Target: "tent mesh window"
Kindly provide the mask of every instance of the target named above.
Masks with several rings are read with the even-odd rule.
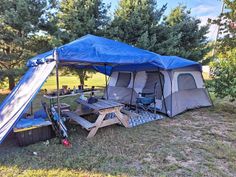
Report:
[[[178,89],[179,91],[184,90],[195,89],[197,88],[195,80],[193,76],[191,75],[193,74],[185,73],[183,74],[179,74],[178,77]]]
[[[125,73],[119,72],[118,77],[116,84],[116,87],[128,87],[129,84],[131,79],[131,73]]]
[[[144,87],[142,92],[145,93],[154,93],[155,85],[156,83],[156,97],[157,99],[161,99],[162,97],[161,82],[163,86],[164,84],[164,78],[163,74],[158,72],[159,71],[148,71],[150,72],[146,72],[147,76],[147,79]],[[161,77],[161,81],[160,83],[160,79]]]

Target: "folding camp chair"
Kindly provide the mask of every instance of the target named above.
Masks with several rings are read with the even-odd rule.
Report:
[[[136,98],[136,112],[138,112],[140,108],[145,111],[154,111],[155,115],[156,113],[156,86],[158,82],[156,82],[154,86],[154,92],[144,93],[139,93],[139,97]],[[153,103],[154,108],[151,106]]]

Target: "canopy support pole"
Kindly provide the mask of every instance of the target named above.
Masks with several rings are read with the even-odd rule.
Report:
[[[170,74],[169,72],[169,76],[171,79],[171,108],[170,115],[168,116],[172,117],[173,107],[172,108],[173,103],[172,105],[173,97],[173,92],[172,88],[173,84],[172,82],[173,78],[172,75],[173,77],[172,71]]]
[[[58,56],[57,49],[54,49],[54,58],[56,62],[56,80],[57,94],[57,108],[59,118],[60,116],[60,102],[59,95],[60,97],[59,84],[59,68],[58,64],[59,66]]]
[[[160,68],[158,68],[158,74],[160,82],[160,83],[162,94],[164,104],[166,115],[168,115],[167,112],[167,108],[165,99],[164,95],[164,91],[163,88],[164,88],[161,77]]]
[[[108,101],[108,87],[107,74],[106,76],[107,72],[106,65],[105,63],[105,82],[106,86],[105,87],[106,98]]]
[[[31,109],[31,113],[29,114],[33,115],[33,100],[31,103],[31,107],[30,105]]]
[[[131,95],[130,106],[129,104],[130,110],[132,105],[133,100],[134,86],[135,79],[136,73],[136,71],[133,72],[133,76],[132,89]]]

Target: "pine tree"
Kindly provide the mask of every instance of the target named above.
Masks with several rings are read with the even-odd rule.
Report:
[[[204,26],[200,26],[201,21],[191,16],[191,11],[187,10],[185,6],[179,5],[171,11],[169,15],[164,19],[164,24],[166,27],[165,31],[166,31],[164,35],[166,35],[165,40],[160,42],[156,47],[156,51],[162,54],[169,55],[175,55],[190,59],[195,61],[199,61],[203,60],[205,55],[210,51],[210,49],[207,44],[208,44],[207,38],[206,33],[207,35],[209,29],[208,25]]]
[[[0,70],[2,70],[2,76],[8,77],[9,83],[9,89],[12,89],[15,85],[15,80],[17,76],[18,76],[22,69],[21,68],[25,65],[25,61],[32,53],[32,46],[33,42],[37,39],[35,36],[39,31],[39,24],[47,6],[47,2],[43,0],[15,0],[8,1],[10,0],[2,0],[0,4]]]
[[[166,8],[165,4],[161,9],[157,9],[157,4],[156,0],[120,0],[119,6],[115,12],[113,22],[112,20],[111,24],[108,29],[108,36],[135,46],[151,50],[154,43],[156,43],[155,31]]]
[[[58,25],[61,30],[65,32],[65,34],[63,38],[63,43],[67,43],[68,42],[76,39],[87,34],[91,34],[102,35],[102,29],[105,27],[109,20],[109,16],[108,18],[107,14],[109,7],[109,6],[105,5],[101,0],[62,0],[60,4],[60,6],[58,14]]]
[[[59,10],[57,16],[57,24],[59,32],[53,33],[59,36],[55,36],[60,39],[61,43],[63,44],[67,43],[87,34],[93,34],[103,36],[103,31],[110,19],[107,14],[110,7],[101,1],[103,0],[61,0]],[[84,85],[84,81],[88,78],[87,73],[92,71],[81,69],[73,69],[72,73],[76,73],[79,77],[81,85]]]

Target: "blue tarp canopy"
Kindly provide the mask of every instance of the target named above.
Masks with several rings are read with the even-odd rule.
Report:
[[[57,48],[58,55],[58,59],[61,64],[68,65],[79,68],[92,68],[100,72],[110,75],[112,71],[133,71],[150,70],[159,68],[161,69],[168,70],[186,67],[195,67],[201,71],[201,66],[199,63],[179,57],[175,56],[162,56],[158,54],[131,46],[124,43],[92,35],[89,34],[74,41],[65,45],[61,46]],[[53,51],[51,51],[41,54],[29,60],[31,62],[53,55]]]

